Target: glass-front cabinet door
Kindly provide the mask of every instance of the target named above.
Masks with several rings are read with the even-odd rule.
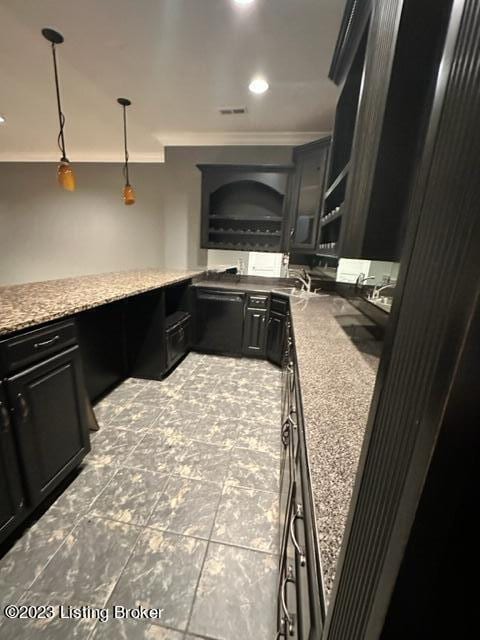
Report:
[[[294,152],[295,172],[295,178],[292,197],[290,240],[289,246],[291,251],[315,251],[324,190],[327,161],[331,138],[326,138],[295,148]]]

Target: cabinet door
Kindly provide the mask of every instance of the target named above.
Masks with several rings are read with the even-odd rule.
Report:
[[[315,251],[320,216],[322,207],[327,160],[330,138],[326,140],[296,148],[294,156],[297,176],[296,181],[295,195],[293,203],[290,250]]]
[[[7,403],[6,396],[0,382],[0,543],[11,531],[22,516],[25,509],[20,477],[15,448],[12,436],[9,409]]]
[[[189,348],[190,340],[190,321],[187,321],[167,332],[167,367],[169,368],[173,366],[179,359],[185,355]]]
[[[200,351],[230,355],[241,355],[243,343],[244,313],[245,294],[236,292],[197,289],[195,312],[196,318],[196,336],[195,347]]]
[[[267,356],[270,361],[280,366],[282,364],[283,354],[285,347],[285,315],[272,311],[271,310],[268,326],[267,349]]]
[[[243,354],[248,355],[262,357],[265,355],[266,345],[266,310],[251,309],[247,309],[245,320]]]
[[[80,364],[79,347],[75,346],[7,380],[7,387],[10,403],[13,408],[13,423],[29,500],[32,507],[37,504],[78,464],[89,449],[89,441],[86,412],[87,401]]]

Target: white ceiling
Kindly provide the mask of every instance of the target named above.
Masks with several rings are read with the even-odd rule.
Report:
[[[47,25],[62,32],[66,42],[57,48],[66,127],[67,153],[72,161],[109,161],[122,159],[121,107],[115,102],[118,96],[128,96],[133,103],[129,110],[129,142],[131,161],[162,161],[164,145],[241,144],[295,144],[315,138],[332,127],[337,90],[327,76],[345,0],[256,0],[248,7],[239,7],[231,0],[0,0],[0,23],[3,31],[0,40],[0,112],[8,121],[0,127],[0,160],[57,160],[57,120],[50,46],[39,31]],[[248,83],[255,74],[264,74],[271,88],[264,96],[253,96],[248,90]],[[244,105],[249,110],[245,116],[220,116],[218,107]]]

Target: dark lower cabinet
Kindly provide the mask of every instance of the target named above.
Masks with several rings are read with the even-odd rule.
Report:
[[[179,312],[172,315],[166,329],[166,342],[167,364],[167,369],[173,367],[188,351],[190,347],[190,333],[191,327],[190,318],[190,314],[183,312]]]
[[[280,471],[281,483],[280,506],[280,556],[279,561],[280,575],[278,587],[277,614],[277,638],[298,638],[302,640],[310,640],[321,637],[325,618],[325,609],[315,520],[301,398],[293,337],[288,320],[285,320],[285,358],[283,366],[282,411],[281,435],[279,444],[281,451],[281,466]]]
[[[79,347],[74,346],[7,379],[7,389],[12,418],[12,425],[19,450],[22,474],[27,490],[29,506],[34,507],[72,470],[77,466],[89,449],[89,443],[85,396],[81,369]]]
[[[2,385],[0,382],[0,541],[6,537],[14,528],[22,516],[25,509],[24,499],[12,433],[9,406],[8,408],[7,399]]]
[[[243,354],[251,356],[264,357],[266,352],[267,324],[267,309],[246,309],[244,328],[243,350]]]
[[[271,310],[268,325],[267,352],[267,356],[270,361],[280,366],[282,363],[285,346],[285,336],[286,316],[279,312]]]
[[[198,288],[196,292],[195,308],[196,326],[196,333],[194,346],[197,350],[228,355],[242,355],[245,293],[217,290],[209,290]]]

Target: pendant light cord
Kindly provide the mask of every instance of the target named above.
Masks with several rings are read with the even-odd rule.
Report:
[[[126,182],[126,186],[130,186],[129,179],[128,163],[129,157],[127,145],[127,137],[126,114],[126,105],[123,105],[123,113],[124,135],[124,150],[125,160],[124,167],[123,171]]]
[[[63,113],[61,108],[61,104],[58,75],[56,55],[55,43],[52,43],[52,51],[54,67],[55,82],[57,103],[60,131],[57,139],[57,143],[59,148],[62,153],[61,162],[68,162],[68,158],[66,156],[66,152],[64,134],[65,117]]]

